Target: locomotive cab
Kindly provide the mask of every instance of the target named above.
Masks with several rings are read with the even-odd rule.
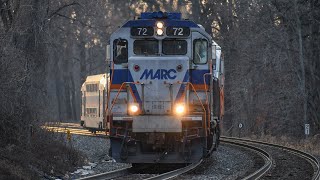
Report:
[[[198,25],[191,21],[182,19],[180,13],[142,13],[140,19],[129,21],[111,35],[110,42],[111,49],[110,54],[111,62],[110,66],[111,82],[108,94],[107,117],[110,122],[110,133],[111,147],[110,154],[117,162],[136,163],[187,163],[196,162],[210,153],[218,145],[219,122],[221,113],[217,113],[213,111],[216,99],[213,93],[221,93],[213,91],[213,87],[217,78],[213,68],[217,63],[216,52],[216,44],[213,52],[212,38]]]

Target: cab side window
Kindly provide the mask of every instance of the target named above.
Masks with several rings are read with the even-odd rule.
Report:
[[[116,64],[127,63],[128,61],[128,41],[124,39],[115,39],[113,43],[113,55],[114,63]]]
[[[208,55],[208,50],[207,52],[208,46],[208,42],[204,39],[195,39],[193,45],[194,43],[193,54],[193,60],[195,64],[205,64],[207,63]]]

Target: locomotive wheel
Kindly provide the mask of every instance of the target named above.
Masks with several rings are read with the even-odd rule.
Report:
[[[207,155],[206,153],[205,157],[210,157],[213,151],[216,151],[219,143],[219,130],[218,126],[215,128],[211,131],[210,130],[210,134],[207,139],[207,145],[208,143],[207,151]]]
[[[218,146],[219,142],[220,135],[220,131],[219,124],[213,129],[210,129],[212,130],[208,133],[211,135],[209,135],[207,143],[208,143],[208,149],[211,149],[213,145],[213,150],[215,151]]]
[[[213,132],[213,137],[212,135],[213,143],[213,147],[214,145],[213,150],[214,151],[216,151],[218,146],[219,137],[218,132],[219,134],[218,130],[219,132],[218,128],[215,128]]]

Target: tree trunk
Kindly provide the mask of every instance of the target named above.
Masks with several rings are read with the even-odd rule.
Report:
[[[301,73],[300,79],[301,83],[300,88],[303,99],[303,123],[305,124],[309,123],[307,121],[307,96],[306,87],[305,68],[304,57],[303,52],[303,48],[301,23],[299,14],[298,10],[298,6],[297,1],[299,0],[294,0],[294,8],[296,23],[296,32],[297,30],[299,49],[298,47],[299,54],[299,58]]]

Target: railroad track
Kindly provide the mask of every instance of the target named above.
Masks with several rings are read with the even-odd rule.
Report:
[[[252,173],[242,179],[257,179],[261,177],[263,175],[270,169],[272,165],[272,161],[271,157],[268,153],[261,149],[245,143],[238,142],[233,140],[228,140],[226,139],[221,142],[226,143],[230,144],[244,148],[246,148],[262,157],[264,161],[264,165],[256,170]],[[181,168],[171,171],[159,174],[151,174],[146,176],[148,177],[140,177],[140,179],[150,180],[154,180],[171,179],[190,171],[194,169],[199,166],[201,166],[202,160],[197,163],[191,164],[185,167]],[[91,180],[98,179],[96,180],[109,179],[114,179],[124,177],[133,176],[136,174],[131,173],[131,168],[126,168],[118,170],[117,170],[110,172],[103,173],[91,176],[85,177],[78,180]]]
[[[78,179],[81,180],[102,180],[109,179],[122,178],[131,176],[132,180],[133,179],[132,176],[137,175],[137,174],[141,176],[139,177],[145,180],[157,180],[170,179],[175,177],[179,175],[187,172],[192,170],[198,166],[202,163],[202,160],[197,163],[191,164],[185,167],[184,167],[170,171],[164,173],[156,174],[141,174],[132,168],[133,167],[121,169],[109,172],[98,174],[95,175],[82,178]]]
[[[295,149],[284,146],[269,143],[265,142],[252,140],[248,139],[243,139],[231,137],[221,137],[222,142],[223,141],[229,141],[249,144],[256,145],[260,145],[264,150],[268,148],[265,147],[276,148],[278,149],[276,151],[271,154],[270,152],[274,151],[270,149],[267,151],[271,151],[268,153],[273,159],[273,166],[275,166],[268,175],[264,175],[263,179],[284,179],[282,178],[299,179],[294,177],[294,173],[301,173],[299,172],[289,172],[296,169],[291,165],[292,163],[293,165],[295,160],[300,162],[297,163],[298,166],[297,169],[301,171],[303,173],[309,170],[307,169],[302,169],[306,167],[302,164],[301,159],[302,159],[310,163],[313,168],[313,175],[311,171],[311,177],[309,178],[307,173],[303,174],[303,179],[305,179],[320,180],[320,165],[318,159],[316,158],[312,155],[308,153]],[[296,158],[291,159],[282,155],[286,153],[288,153],[292,155],[300,158],[300,160]],[[285,164],[284,165],[283,160],[288,160],[290,164]],[[281,175],[282,173],[283,177],[279,177],[280,172]],[[278,174],[277,170],[281,169]],[[280,167],[282,166],[288,166],[286,167]],[[285,169],[289,169],[289,170],[285,170]]]
[[[253,173],[251,173],[245,177],[241,177],[241,179],[283,179],[278,176],[274,177],[270,176],[269,172],[272,172],[272,167],[277,163],[277,159],[273,159],[272,155],[267,151],[263,148],[256,147],[259,144],[265,145],[282,149],[289,152],[295,156],[298,156],[304,159],[311,163],[314,169],[314,173],[312,177],[313,180],[317,180],[320,179],[319,163],[318,160],[311,155],[307,153],[297,150],[291,148],[285,147],[279,145],[271,144],[263,142],[244,139],[226,137],[222,137],[221,142],[225,144],[230,144],[234,146],[238,146],[242,148],[245,148],[257,154],[264,160],[264,164],[259,167],[255,169]],[[158,174],[144,175],[145,177],[139,176],[139,179],[149,179],[147,180],[156,179],[171,179],[185,173],[190,171],[201,165],[201,160],[200,162],[178,169],[164,173]],[[81,178],[81,180],[104,179],[115,179],[123,177],[129,177],[133,178],[135,174],[131,173],[131,168],[122,169],[110,172],[99,174],[92,176]],[[281,173],[286,174],[286,171]],[[293,176],[291,179],[295,179]],[[309,177],[304,179],[310,179]]]
[[[47,123],[44,125],[40,127],[49,131],[60,133],[68,133],[76,135],[91,136],[105,138],[107,138],[106,133],[102,131],[98,131],[95,133],[90,132],[88,129],[85,129],[78,124],[74,123]]]
[[[223,143],[225,143],[238,146],[242,148],[245,148],[252,151],[262,157],[264,161],[264,165],[256,170],[252,173],[245,177],[242,178],[244,179],[257,179],[261,178],[264,174],[268,172],[272,166],[272,158],[270,154],[266,151],[260,148],[256,147],[252,145],[249,145],[243,142],[232,139],[229,139],[224,137],[219,140]]]
[[[248,149],[255,152],[257,154],[264,160],[264,164],[254,170],[254,172],[250,174],[245,177],[240,177],[243,179],[258,179],[262,177],[264,179],[283,179],[277,174],[289,174],[290,177],[290,173],[286,172],[289,167],[289,165],[282,165],[282,161],[291,158],[280,156],[282,157],[277,157],[277,154],[285,154],[279,151],[284,151],[294,156],[298,156],[308,162],[313,169],[313,172],[310,172],[310,178],[305,178],[307,179],[320,180],[320,172],[319,161],[313,156],[307,153],[298,150],[283,146],[264,142],[247,139],[243,139],[231,137],[221,137],[221,142],[226,144],[230,144],[236,146]],[[48,130],[61,133],[67,133],[68,130],[72,134],[82,135],[87,136],[92,136],[105,138],[107,137],[104,132],[92,133],[78,125],[73,123],[63,123],[52,125],[48,124],[42,127]],[[160,174],[151,174],[141,179],[169,179],[175,177],[192,170],[201,164],[201,162],[198,163],[189,165],[189,166],[164,173]],[[118,170],[95,175],[83,178],[81,179],[110,179],[123,176],[128,176],[132,175],[132,169],[128,168]],[[267,147],[272,148],[277,148],[279,152],[275,153],[269,153],[269,151],[272,152],[272,150],[266,151]],[[279,172],[273,172],[280,168]],[[281,165],[284,166],[288,166],[288,167],[280,167]],[[289,179],[293,179],[293,178],[287,178]]]

